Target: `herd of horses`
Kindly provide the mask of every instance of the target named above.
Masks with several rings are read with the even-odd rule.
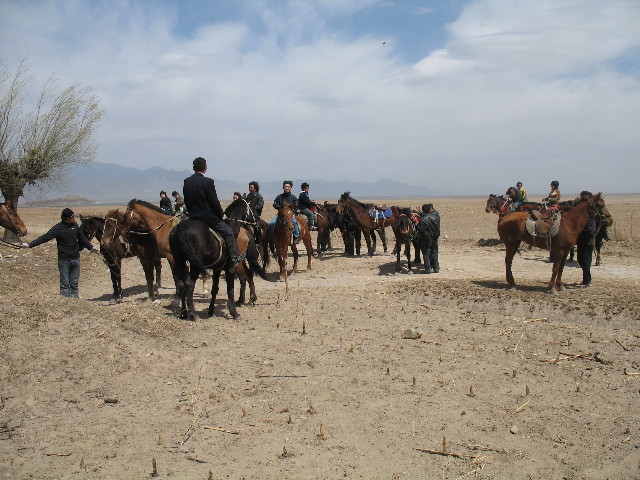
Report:
[[[209,271],[213,272],[211,298],[207,314],[212,317],[219,288],[220,273],[225,272],[229,315],[239,317],[236,307],[244,303],[247,283],[250,290],[250,301],[256,301],[254,274],[266,279],[266,269],[272,256],[278,260],[280,280],[287,280],[288,251],[291,247],[294,260],[292,274],[296,272],[298,259],[298,242],[302,242],[307,252],[307,270],[310,270],[314,253],[309,226],[304,215],[295,215],[292,205],[286,204],[278,211],[275,227],[271,233],[266,221],[258,217],[246,201],[240,197],[225,208],[225,217],[237,236],[238,250],[246,255],[244,262],[232,267],[227,264],[224,241],[201,221],[188,219],[183,220],[146,201],[133,198],[124,210],[116,209],[109,211],[105,217],[79,217],[84,234],[99,241],[102,258],[109,269],[113,288],[112,301],[120,302],[122,298],[122,259],[137,256],[144,271],[149,297],[154,302],[161,284],[161,259],[166,258],[170,266],[176,289],[172,305],[180,305],[180,318],[195,320],[196,316],[193,300],[195,285],[199,277]],[[413,264],[420,263],[421,239],[416,225],[420,220],[420,213],[407,208],[375,206],[357,201],[346,191],[335,204],[318,205],[315,215],[318,231],[316,252],[319,256],[331,248],[331,231],[338,229],[342,235],[347,255],[359,255],[362,235],[365,241],[368,255],[373,255],[376,249],[376,234],[380,239],[386,254],[387,246],[385,228],[391,226],[395,237],[396,272],[401,270],[401,250],[406,254],[408,271],[412,269],[411,246],[414,250]],[[523,204],[518,211],[512,212],[506,198],[490,195],[485,211],[499,213],[498,233],[506,248],[505,262],[507,284],[516,287],[511,268],[513,258],[522,242],[557,252],[548,289],[552,292],[564,289],[561,280],[566,257],[590,218],[596,218],[600,231],[606,236],[606,229],[612,222],[601,195],[597,194],[591,200],[566,202],[561,205],[562,220],[556,235],[549,239],[529,234],[525,225],[531,211],[541,208],[539,204]],[[21,236],[26,235],[26,227],[11,202],[0,204],[0,226]],[[297,219],[300,235],[297,241],[293,239],[294,215]],[[236,276],[240,283],[240,296],[234,300],[234,283]]]

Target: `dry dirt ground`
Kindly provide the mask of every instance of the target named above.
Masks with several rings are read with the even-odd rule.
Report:
[[[551,269],[543,250],[524,251],[513,262],[518,290],[505,289],[502,245],[478,246],[479,239],[496,238],[496,216],[483,212],[485,198],[433,200],[442,217],[439,275],[392,274],[395,258],[378,252],[372,259],[343,257],[340,239],[333,233],[334,250],[313,262],[313,270],[292,276],[288,286],[277,280],[275,261],[269,268],[270,281],[256,280],[258,303],[240,308],[241,319],[232,321],[222,298],[216,305],[216,317],[189,322],[177,319],[169,304],[171,278],[166,263],[160,305],[145,301],[142,271],[136,258],[124,261],[125,302],[109,304],[111,288],[107,269],[98,256],[82,253],[81,300],[60,299],[54,243],[19,252],[0,246],[2,313],[0,321],[0,479],[143,479],[152,477],[182,479],[417,479],[625,479],[640,478],[640,266],[638,196],[606,197],[616,223],[612,241],[604,244],[604,266],[593,267],[594,287],[578,288],[582,270],[569,264],[563,277],[569,288],[555,297],[545,293]],[[21,208],[31,241],[57,221],[60,208]],[[403,339],[403,329],[420,326],[425,332],[420,339]],[[106,206],[75,209],[83,214],[105,214]],[[209,299],[197,296],[198,311],[205,312]],[[424,202],[396,200],[398,205],[415,206]]]

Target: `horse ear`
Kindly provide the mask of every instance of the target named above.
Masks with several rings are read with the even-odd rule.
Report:
[[[81,222],[84,222],[85,219],[82,214],[78,214],[78,218],[79,218]]]

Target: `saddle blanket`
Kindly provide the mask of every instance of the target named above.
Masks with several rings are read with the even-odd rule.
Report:
[[[386,210],[378,210],[374,208],[369,209],[370,216],[371,218],[379,220],[387,219],[391,217],[392,213],[391,208],[387,208]]]

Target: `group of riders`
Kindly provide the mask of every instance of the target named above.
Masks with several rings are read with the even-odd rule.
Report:
[[[512,204],[511,211],[516,211],[523,203],[527,202],[527,194],[526,190],[523,186],[522,182],[517,182],[516,187],[509,187],[506,193],[507,198]],[[559,189],[559,183],[557,180],[553,180],[550,185],[551,189],[547,197],[541,200],[548,210],[557,208],[561,198],[561,193]]]

